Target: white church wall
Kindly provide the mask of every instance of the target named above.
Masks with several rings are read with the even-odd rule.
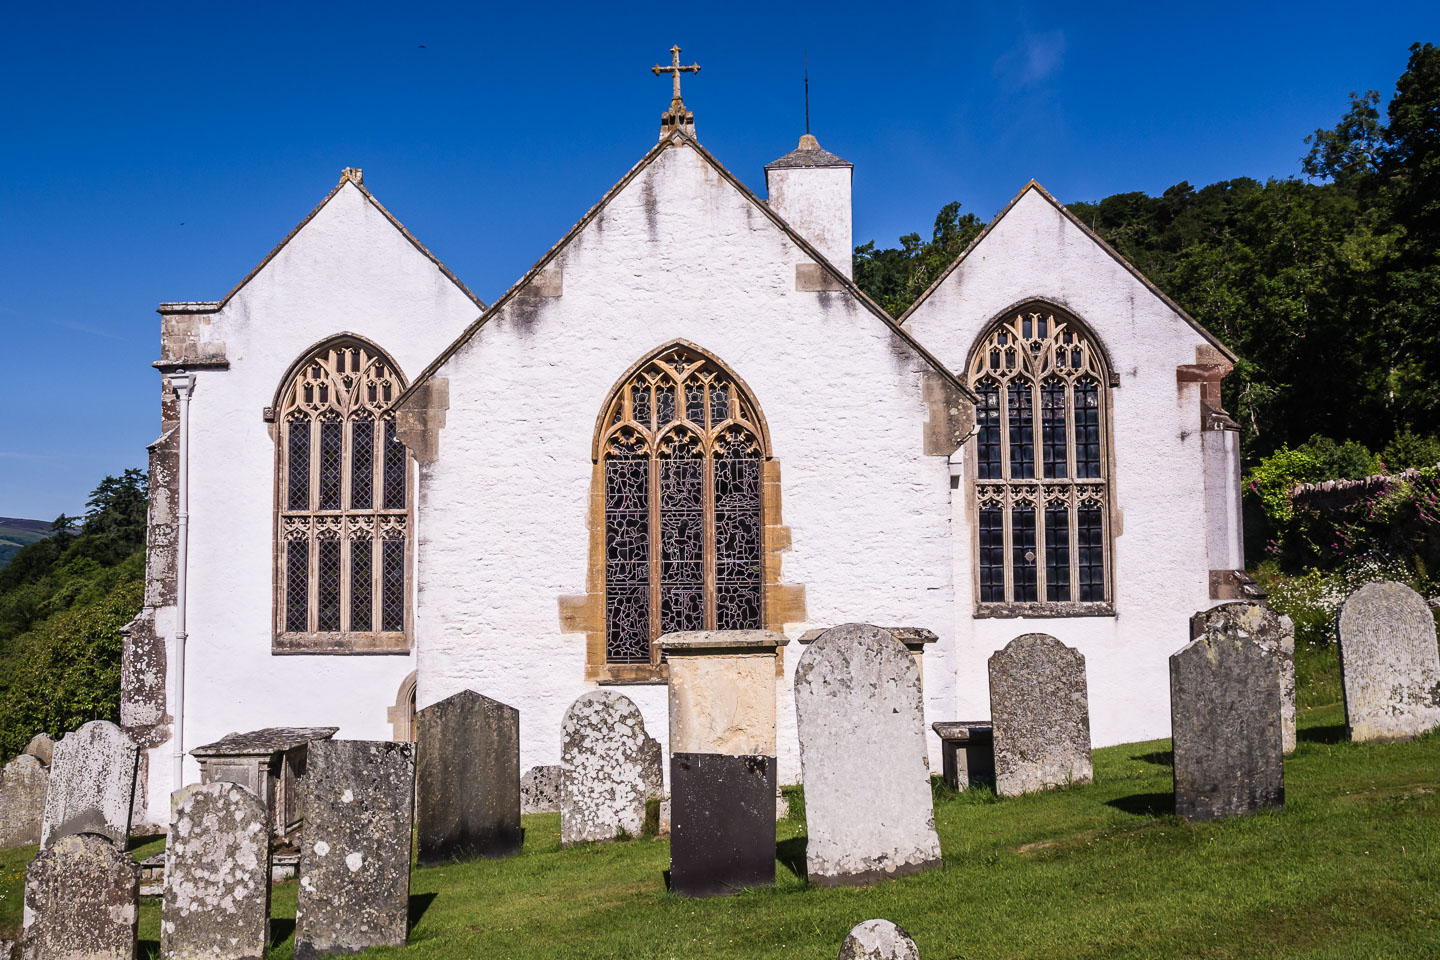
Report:
[[[1086,656],[1093,743],[1098,746],[1169,735],[1168,656],[1187,642],[1189,615],[1209,606],[1206,500],[1198,384],[1177,384],[1176,367],[1196,363],[1196,347],[1207,341],[1036,190],[1027,190],[968,256],[906,320],[905,327],[953,371],[961,372],[976,338],[999,314],[1031,296],[1064,305],[1091,327],[1108,351],[1121,385],[1113,388],[1114,500],[1122,519],[1113,554],[1116,617],[973,619],[972,548],[968,532],[955,539],[958,720],[989,717],[987,657],[1015,637],[1030,632],[1050,633]],[[961,483],[951,517],[958,532],[967,526]]]
[[[777,167],[766,171],[768,205],[847,277],[853,276],[852,211],[852,168],[848,166],[828,167]]]
[[[468,686],[521,709],[521,768],[559,761],[561,720],[567,705],[586,690],[586,634],[562,630],[558,599],[587,592],[592,445],[597,417],[614,383],[635,363],[668,342],[683,338],[712,353],[747,383],[766,418],[781,476],[782,522],[792,531],[781,580],[805,586],[806,619],[784,625],[788,636],[850,620],[932,627],[942,638],[926,653],[927,709],[935,720],[955,712],[947,458],[924,455],[923,362],[882,321],[841,292],[797,292],[795,265],[809,260],[767,217],[688,147],[673,147],[642,171],[551,263],[563,273],[563,296],[512,300],[438,370],[448,382],[449,403],[435,461],[421,468],[417,702],[423,707]],[[803,647],[793,643],[784,652],[784,678],[777,686],[782,783],[799,779],[791,680]],[[617,686],[641,708],[651,735],[665,740],[668,728],[664,686]]]
[[[200,325],[202,338],[223,343],[229,369],[199,370],[191,408],[188,632],[184,745],[187,751],[229,733],[279,725],[334,725],[343,738],[390,739],[387,709],[414,663],[414,655],[272,656],[271,651],[276,447],[263,415],[288,369],[316,342],[346,331],[368,339],[390,353],[407,377],[414,377],[480,310],[353,185],[348,183],[225,306]],[[149,752],[147,818],[168,823],[172,744],[167,742]],[[169,627],[169,682],[174,678],[173,627]],[[198,764],[186,758],[186,781],[198,780]]]

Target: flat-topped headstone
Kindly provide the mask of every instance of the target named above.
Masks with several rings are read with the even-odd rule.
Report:
[[[468,689],[418,711],[416,719],[416,750],[418,862],[423,865],[481,857],[502,857],[519,853],[523,837],[520,819],[519,711]]]
[[[561,803],[562,777],[562,766],[558,765],[539,765],[531,767],[520,779],[521,814],[530,814],[559,812]]]
[[[607,689],[581,695],[567,710],[562,726],[562,846],[580,842],[610,840],[620,836],[639,837],[644,827],[647,799],[663,795],[663,751],[660,742],[648,735],[640,709],[628,698]]]
[[[990,699],[993,730],[996,792],[1006,797],[1065,785],[1089,783],[1093,780],[1085,662],[1083,655],[1048,634],[1035,633],[1019,636],[989,658]]]
[[[862,884],[938,866],[942,855],[934,821],[919,672],[911,653],[885,629],[859,623],[833,627],[806,649],[795,671],[794,685],[808,836],[806,851],[808,880],[817,885]]]
[[[136,744],[119,726],[107,721],[92,721],[65,735],[54,747],[41,838],[41,847],[47,847],[59,838],[83,833],[104,836],[123,849],[127,841],[137,772],[138,752]]]
[[[1189,821],[1250,814],[1262,809],[1283,807],[1284,794],[1283,746],[1280,687],[1273,680],[1276,668],[1274,648],[1241,631],[1234,623],[1220,622],[1169,658],[1173,756],[1176,813]]]
[[[904,929],[887,920],[874,919],[863,922],[852,929],[842,944],[837,960],[919,960],[919,952],[914,942]]]
[[[301,858],[294,955],[299,960],[330,954],[354,953],[375,946],[404,946],[407,930],[412,829],[412,797],[415,791],[413,744],[396,742],[319,740],[310,744],[306,779],[307,815]]]
[[[244,787],[226,781],[186,787],[174,797],[166,854],[161,930],[161,955],[174,960],[261,960],[269,939],[271,847],[268,812],[262,800]]]
[[[1367,583],[1345,600],[1341,610],[1338,634],[1347,723],[1353,742],[1405,740],[1440,726],[1440,652],[1437,648],[1435,621],[1426,601],[1408,586],[1393,582]]]
[[[40,733],[30,739],[20,753],[32,756],[48,767],[51,763],[53,758],[54,742],[48,734]]]
[[[1290,617],[1278,613],[1259,601],[1232,601],[1197,613],[1191,617],[1191,639],[1198,638],[1210,628],[1232,623],[1240,634],[1250,636],[1274,651],[1281,694],[1281,717],[1284,751],[1287,755],[1293,752],[1297,743],[1296,709],[1295,650],[1294,624]]]
[[[5,764],[0,773],[0,849],[39,844],[48,783],[48,770],[34,755],[22,754]]]
[[[988,721],[944,721],[932,723],[932,728],[942,743],[942,780],[953,789],[962,792],[971,786],[985,784],[993,785],[995,777],[993,725]]]
[[[87,834],[56,837],[28,867],[25,888],[23,950],[24,960],[133,960],[137,949],[139,867],[135,860],[104,837]]]

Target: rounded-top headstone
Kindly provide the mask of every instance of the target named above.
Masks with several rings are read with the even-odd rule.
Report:
[[[1344,601],[1339,620],[1340,660],[1350,738],[1356,741],[1391,741],[1408,739],[1440,726],[1440,659],[1434,618],[1425,600],[1406,585],[1393,582],[1378,582],[1363,586]]]
[[[66,735],[55,745],[41,838],[41,847],[47,847],[59,837],[81,834],[103,835],[121,848],[127,842],[138,762],[138,750],[134,741],[117,725],[108,721],[91,721]]]
[[[54,742],[48,734],[42,732],[35,735],[20,752],[34,757],[47,766],[51,764],[53,757]]]
[[[855,926],[847,936],[841,947],[838,960],[919,960],[919,952],[914,942],[905,930],[890,921],[882,919],[872,919]]]
[[[49,778],[47,768],[34,755],[22,754],[5,764],[0,773],[0,849],[39,844]]]
[[[28,866],[24,905],[23,956],[28,960],[49,960],[53,958],[84,958],[88,960],[134,960],[137,945],[139,878],[139,863],[105,838],[89,834],[58,837]]]
[[[990,657],[988,664],[995,761],[996,791],[1004,797],[1071,784],[1089,783],[1093,780],[1085,659],[1081,653],[1048,634],[1034,633],[1019,636]]]
[[[1291,618],[1275,611],[1262,602],[1240,600],[1224,603],[1195,614],[1192,618],[1191,636],[1194,640],[1208,631],[1230,625],[1242,636],[1251,637],[1276,655],[1281,695],[1281,723],[1284,753],[1288,754],[1294,751],[1297,741],[1295,659],[1295,630]]]
[[[583,694],[567,710],[562,725],[562,844],[613,839],[623,834],[636,838],[643,830],[647,799],[663,794],[663,752],[659,742],[647,734],[642,713],[630,699],[613,691],[601,690]]]
[[[562,767],[557,765],[539,765],[531,767],[520,779],[521,814],[553,813],[560,810],[561,797]]]

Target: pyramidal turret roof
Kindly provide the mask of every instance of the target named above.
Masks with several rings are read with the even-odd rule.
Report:
[[[800,139],[797,148],[784,156],[766,165],[766,169],[836,167],[853,167],[852,163],[821,148],[817,139],[807,132]]]

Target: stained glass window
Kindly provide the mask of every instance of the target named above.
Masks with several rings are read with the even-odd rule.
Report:
[[[1077,319],[1047,305],[1025,306],[993,325],[973,350],[968,369],[969,381],[977,396],[974,482],[976,509],[976,584],[981,615],[1027,615],[1027,604],[1092,604],[1107,613],[1110,600],[1108,511],[1110,500],[1106,427],[1111,375],[1102,349]]]
[[[753,403],[714,362],[688,349],[671,349],[646,364],[612,399],[601,444],[605,475],[606,661],[612,664],[659,662],[652,643],[662,633],[682,630],[759,628],[762,624],[762,522],[763,456]]]
[[[285,428],[280,437],[282,508],[276,523],[284,545],[282,585],[277,591],[277,629],[286,634],[326,634],[331,648],[336,635],[404,632],[408,586],[405,553],[410,527],[408,499],[408,452],[397,438],[390,405],[405,388],[403,377],[375,347],[348,336],[319,349],[296,369],[277,414]]]

